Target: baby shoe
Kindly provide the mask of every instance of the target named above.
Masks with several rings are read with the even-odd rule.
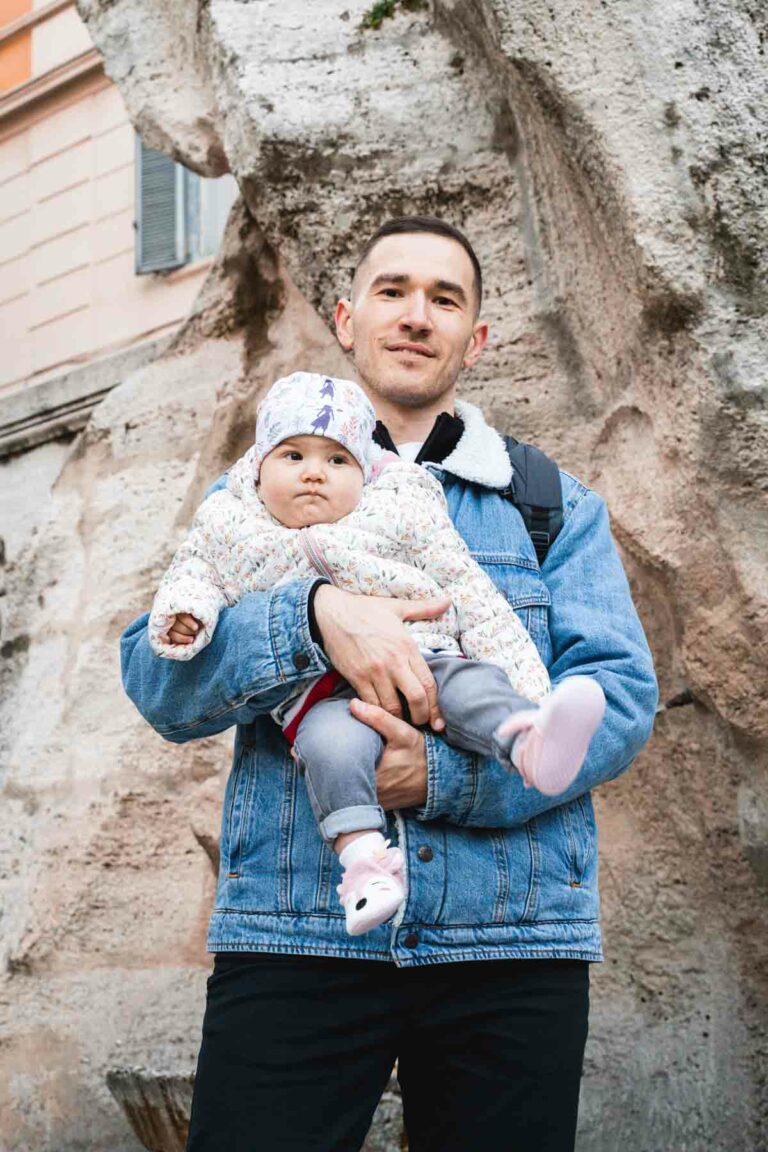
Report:
[[[344,870],[341,883],[336,888],[345,911],[347,932],[353,936],[365,933],[385,922],[393,915],[405,897],[405,886],[403,872],[403,856],[399,849],[389,847],[389,841],[385,841],[383,848],[376,853],[357,860]]]
[[[497,738],[509,737],[514,732],[519,733],[512,748],[512,762],[522,777],[526,787],[534,787],[544,795],[556,795],[566,790],[577,776],[586,755],[589,743],[604,715],[606,703],[602,688],[594,678],[586,676],[572,676],[559,683],[538,709],[515,713],[496,730]]]

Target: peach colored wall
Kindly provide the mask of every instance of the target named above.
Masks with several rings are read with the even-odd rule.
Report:
[[[30,29],[26,29],[0,45],[0,92],[8,90],[24,82],[30,77],[32,66],[32,37]],[[30,0],[0,0],[0,29],[31,11],[33,6]]]
[[[24,15],[37,6],[42,6],[49,0],[40,0],[40,3],[34,5],[28,0],[0,0],[0,28]]]
[[[6,91],[17,86],[27,80],[31,75],[32,41],[31,31],[27,29],[10,38],[5,42],[0,44],[0,92]]]
[[[54,371],[173,328],[187,315],[210,262],[204,261],[167,275],[134,275],[134,135],[118,90],[104,78],[96,91],[92,82],[80,99],[52,106],[43,117],[0,142],[0,347],[0,394]]]

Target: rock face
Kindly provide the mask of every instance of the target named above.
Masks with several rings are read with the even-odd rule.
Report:
[[[505,430],[535,441],[607,498],[634,592],[657,659],[664,700],[687,690],[689,705],[662,713],[652,743],[629,774],[598,792],[607,964],[593,971],[593,1013],[582,1100],[579,1152],[659,1148],[743,1152],[768,1144],[768,1100],[765,1093],[766,887],[768,880],[768,695],[765,676],[768,431],[766,416],[768,191],[765,162],[767,9],[755,0],[626,0],[621,5],[572,0],[487,0],[400,4],[378,29],[362,28],[367,3],[209,0],[80,0],[79,8],[143,136],[203,173],[234,172],[245,200],[232,216],[222,256],[181,336],[164,356],[127,379],[101,405],[62,468],[47,521],[6,577],[2,644],[3,872],[0,1133],[10,1152],[139,1147],[105,1087],[109,1068],[143,1066],[180,1076],[194,1066],[204,995],[204,931],[213,891],[216,809],[229,749],[226,737],[181,748],[163,745],[137,718],[119,690],[116,643],[121,628],[142,609],[207,484],[248,442],[257,394],[280,373],[306,364],[349,371],[326,326],[335,297],[345,292],[359,243],[386,215],[435,211],[467,229],[483,262],[493,343],[462,389]]]

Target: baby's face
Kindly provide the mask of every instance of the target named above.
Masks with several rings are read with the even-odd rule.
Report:
[[[286,439],[264,457],[260,468],[259,491],[264,504],[273,517],[289,528],[300,528],[322,523],[331,523],[350,513],[357,505],[362,494],[363,476],[361,467],[352,455],[336,441],[316,435],[303,435]]]

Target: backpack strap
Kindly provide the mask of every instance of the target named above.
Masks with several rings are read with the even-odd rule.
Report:
[[[511,485],[499,494],[514,504],[522,517],[535,549],[540,568],[563,525],[562,492],[558,465],[553,460],[535,446],[517,441],[513,436],[505,436],[504,440],[513,469]]]

